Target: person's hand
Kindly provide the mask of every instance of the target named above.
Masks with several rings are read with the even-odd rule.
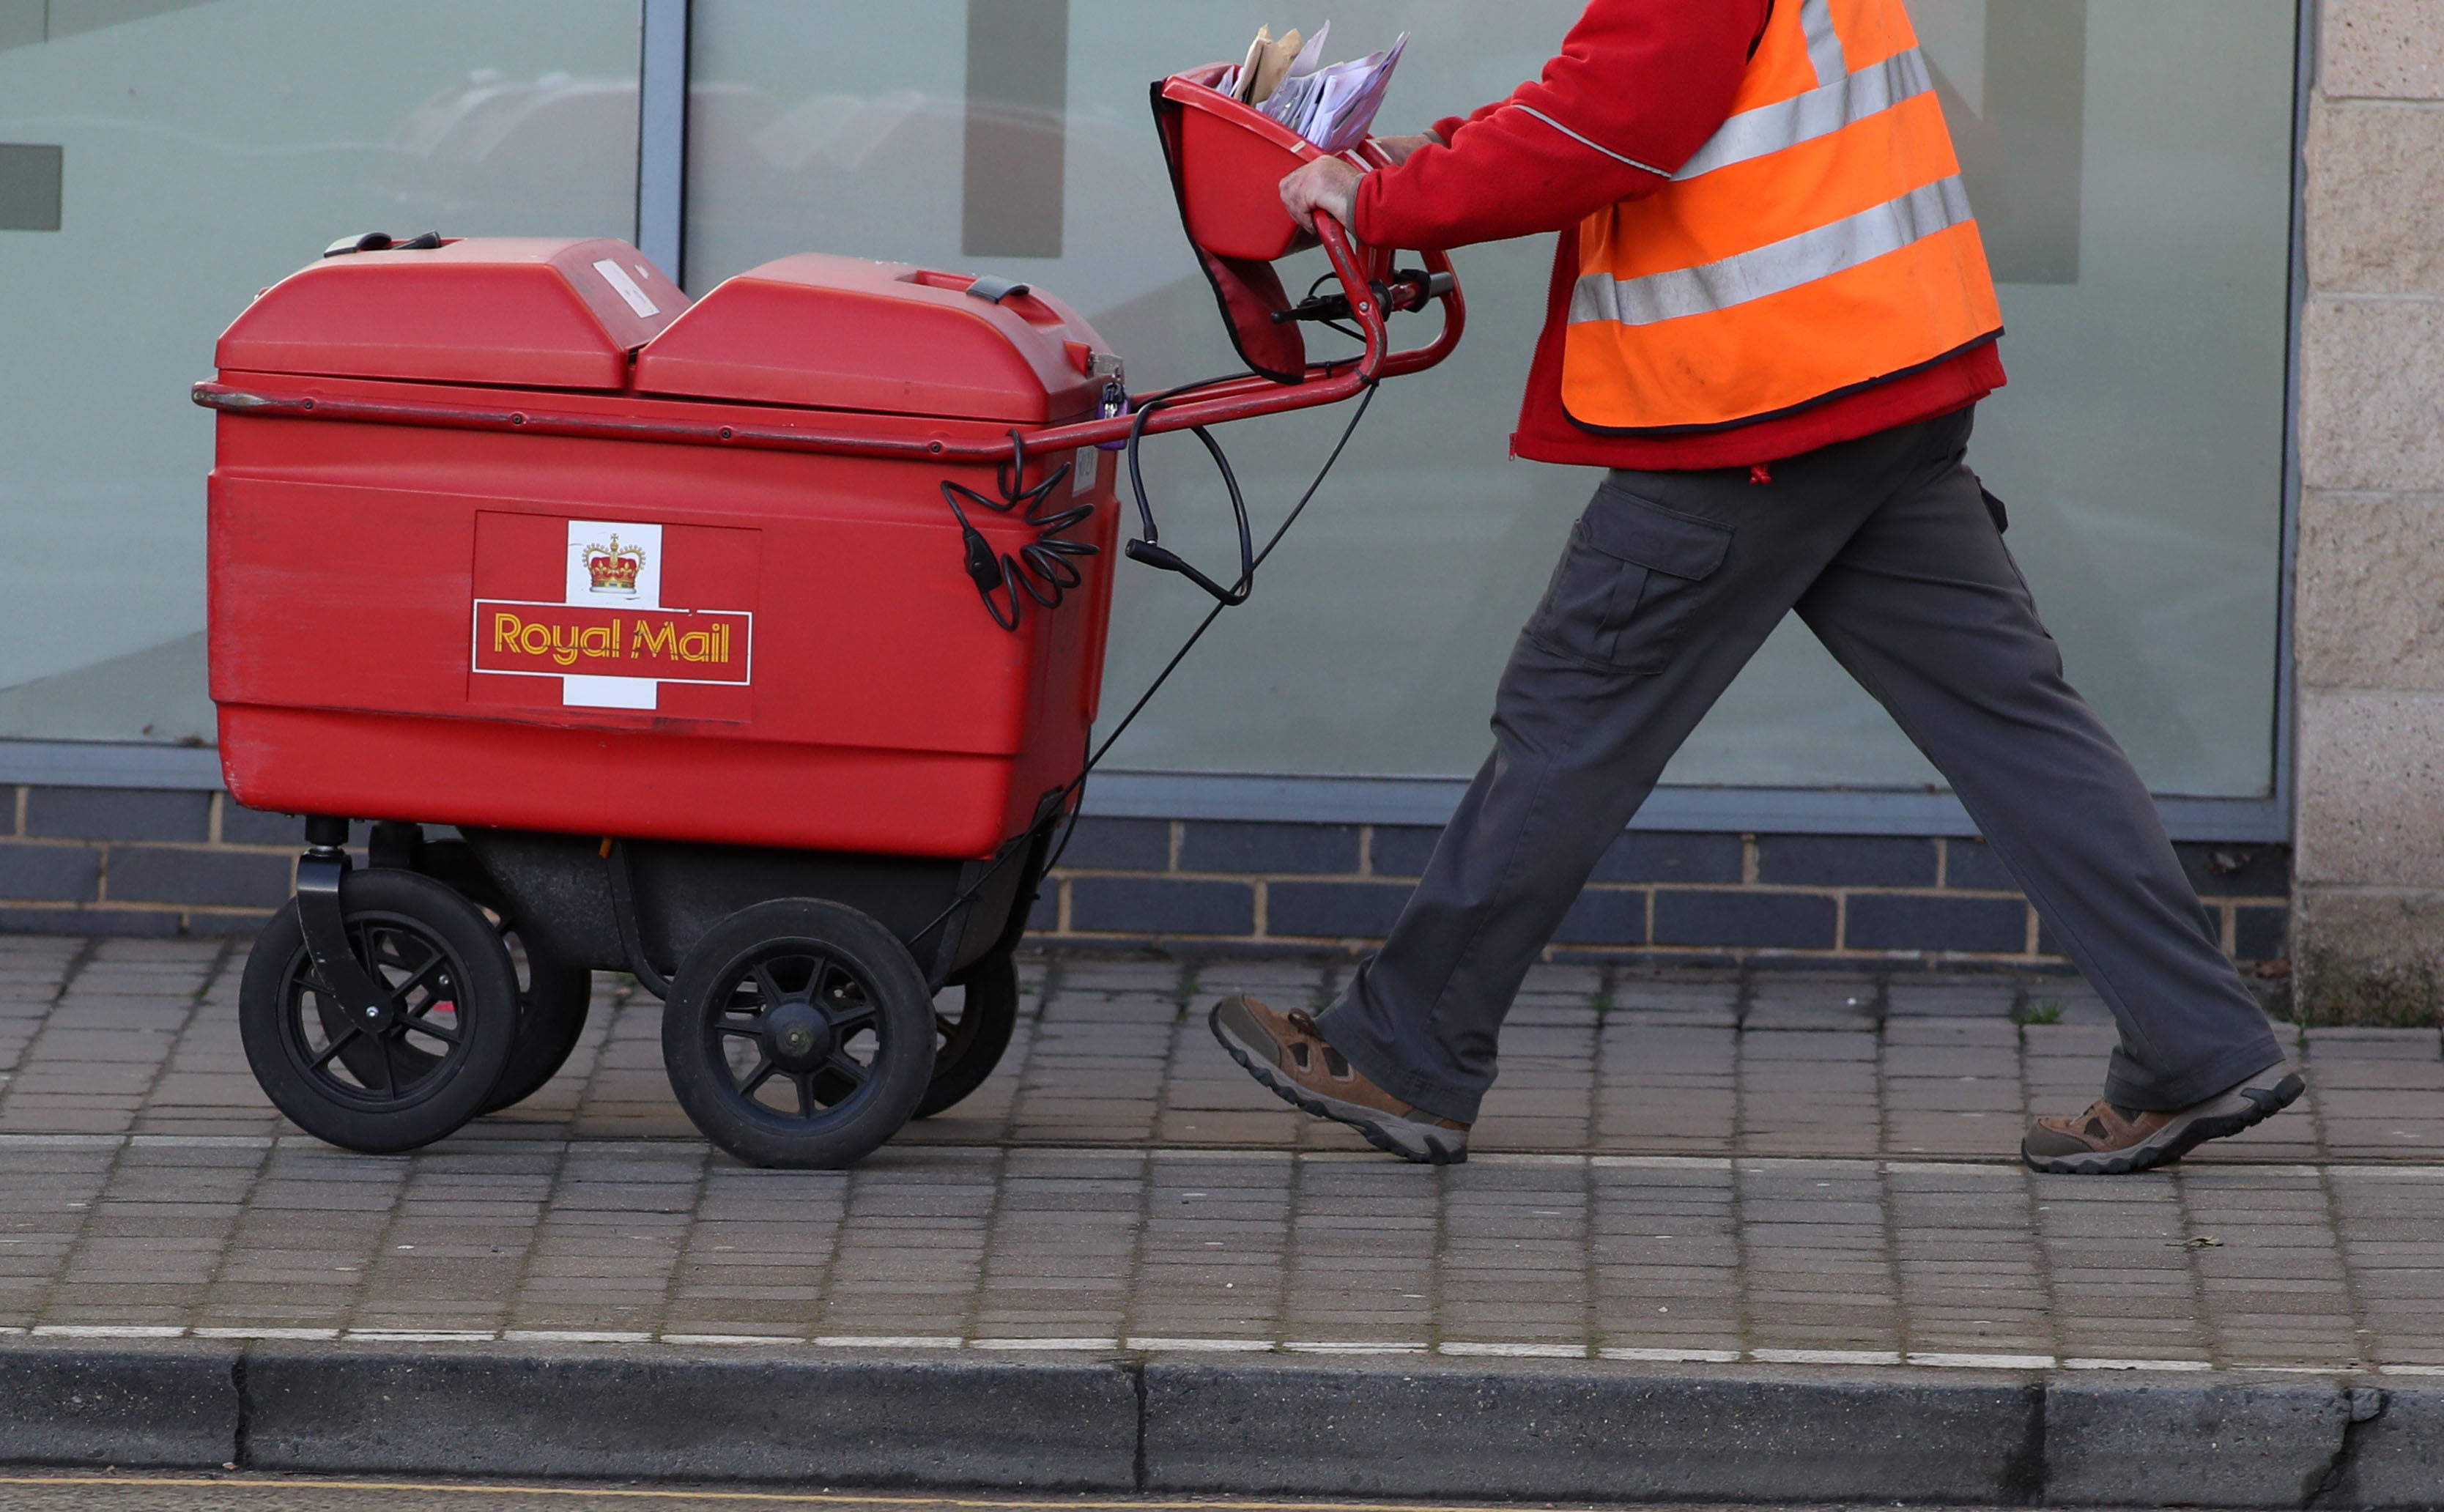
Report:
[[[1360,171],[1337,156],[1324,156],[1308,162],[1284,179],[1279,187],[1283,202],[1293,221],[1308,235],[1316,234],[1315,216],[1319,212],[1329,215],[1345,230],[1352,230],[1355,198],[1362,176]]]
[[[1400,164],[1417,150],[1427,146],[1443,146],[1448,145],[1439,135],[1430,131],[1417,134],[1373,138],[1374,144],[1380,149],[1394,166]]]

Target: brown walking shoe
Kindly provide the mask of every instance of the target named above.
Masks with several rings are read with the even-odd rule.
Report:
[[[1464,1163],[1470,1125],[1447,1119],[1403,1102],[1375,1085],[1323,1039],[1313,1017],[1303,1009],[1279,1014],[1252,996],[1235,995],[1217,1002],[1210,1016],[1213,1035],[1226,1050],[1262,1084],[1306,1113],[1356,1127],[1375,1147],[1412,1162],[1437,1165]]]
[[[2042,1172],[2071,1174],[2124,1174],[2173,1162],[2205,1140],[2233,1135],[2269,1117],[2297,1098],[2305,1088],[2303,1079],[2285,1059],[2213,1097],[2172,1112],[2128,1110],[2101,1099],[2076,1117],[2047,1117],[2035,1120],[2023,1141],[2023,1156],[2028,1166]]]

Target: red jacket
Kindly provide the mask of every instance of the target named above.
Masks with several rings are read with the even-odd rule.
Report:
[[[1434,129],[1450,145],[1423,147],[1398,168],[1367,174],[1354,210],[1358,235],[1374,245],[1441,249],[1547,231],[1560,231],[1547,321],[1538,344],[1512,452],[1538,461],[1644,470],[1682,470],[1753,466],[1953,412],[1973,403],[2006,381],[1992,342],[1930,370],[1787,415],[1718,432],[1670,438],[1599,435],[1575,425],[1562,404],[1561,375],[1570,293],[1580,271],[1578,227],[1587,215],[1611,204],[1654,194],[1669,181],[1641,164],[1677,170],[1724,122],[1772,0],[1593,0],[1540,79],[1470,117],[1446,119]]]

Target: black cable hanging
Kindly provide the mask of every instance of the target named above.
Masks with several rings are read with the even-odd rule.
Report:
[[[1123,716],[1090,754],[1076,778],[1059,790],[1058,802],[1066,816],[1064,827],[1042,870],[1046,875],[1056,868],[1076,831],[1081,813],[1075,802],[1092,774],[1225,611],[1245,601],[1254,573],[1282,543],[1331,474],[1365,417],[1379,388],[1370,380],[1343,433],[1301,497],[1263,546],[1247,559],[1237,599],[1199,578],[1217,600]],[[1028,846],[1018,844],[1008,849],[909,939],[919,940],[949,920],[1011,861],[1026,854]],[[1188,390],[1168,391],[1143,402],[1156,403]],[[1240,502],[1234,478],[1231,483],[1234,503]],[[1227,459],[1222,462],[1227,479],[1229,472]]]
[[[1123,550],[1132,561],[1186,577],[1227,608],[1244,603],[1251,593],[1256,560],[1250,518],[1243,494],[1226,452],[1205,426],[1189,428],[1214,461],[1230,500],[1238,539],[1241,572],[1232,585],[1226,588],[1159,543],[1159,535],[1142,474],[1141,447],[1149,422],[1157,414],[1181,400],[1172,396],[1157,396],[1144,402],[1138,411],[1127,444],[1128,471],[1144,535],[1128,543]]]

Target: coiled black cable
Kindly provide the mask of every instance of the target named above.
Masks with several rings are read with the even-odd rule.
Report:
[[[1096,544],[1065,539],[1061,533],[1093,517],[1094,506],[1087,502],[1049,515],[1042,512],[1055,491],[1071,476],[1075,465],[1065,463],[1032,489],[1021,489],[1028,460],[1025,433],[1012,430],[1013,458],[996,466],[996,482],[1003,498],[996,500],[947,479],[940,484],[942,495],[961,527],[967,570],[992,619],[1005,631],[1015,633],[1021,621],[1021,592],[1046,610],[1058,608],[1067,591],[1080,585],[1083,577],[1068,559],[1101,554]],[[996,513],[1015,515],[1038,534],[1015,555],[996,552],[961,506],[962,499]]]

